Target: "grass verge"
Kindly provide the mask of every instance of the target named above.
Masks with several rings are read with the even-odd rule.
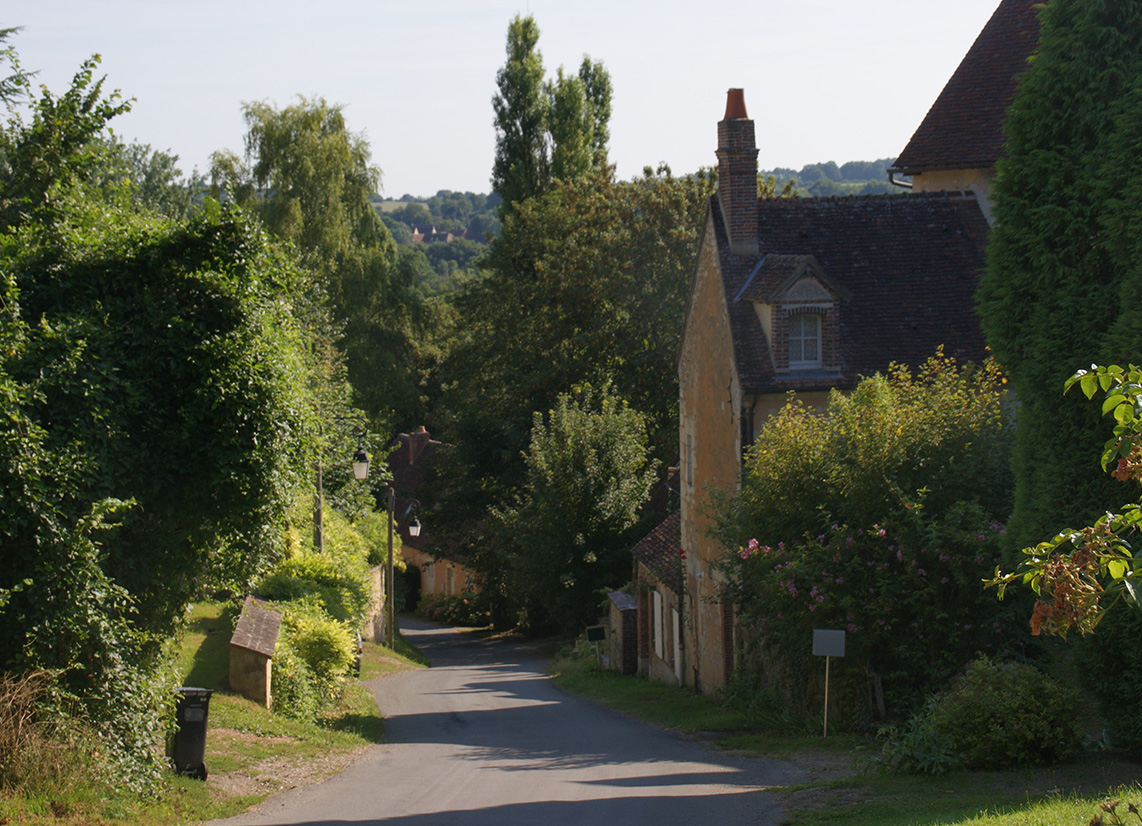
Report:
[[[207,603],[193,607],[177,664],[186,684],[215,690],[209,705],[205,761],[209,775],[207,783],[170,775],[145,799],[116,788],[114,782],[100,782],[85,774],[34,790],[16,789],[0,792],[0,826],[174,826],[227,817],[244,811],[278,790],[319,781],[345,767],[361,749],[381,740],[385,728],[369,689],[357,682],[348,686],[340,703],[314,724],[282,718],[228,690],[229,639],[233,629],[234,609],[224,604]],[[362,661],[362,681],[426,665],[423,655],[399,638],[396,652],[367,642]]]
[[[809,782],[775,791],[785,810],[783,823],[801,826],[1084,826],[1090,823],[1142,823],[1142,818],[1126,811],[1131,802],[1142,809],[1142,772],[1136,763],[1103,753],[1088,753],[1068,764],[1036,770],[1021,769],[1003,772],[951,772],[936,777],[876,774],[862,770],[862,756],[873,744],[870,738],[849,733],[831,737],[751,728],[743,716],[723,707],[716,698],[701,696],[680,688],[598,669],[592,656],[556,655],[549,671],[555,683],[570,693],[589,698],[648,723],[712,741],[714,746],[737,756],[777,758],[794,763],[808,771]],[[1100,809],[1107,800],[1122,801],[1111,813]]]

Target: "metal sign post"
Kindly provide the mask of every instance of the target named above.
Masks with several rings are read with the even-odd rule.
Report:
[[[813,629],[813,655],[818,656],[824,656],[826,660],[824,715],[824,727],[823,736],[827,738],[830,659],[834,657],[845,657],[845,630],[835,630]]]

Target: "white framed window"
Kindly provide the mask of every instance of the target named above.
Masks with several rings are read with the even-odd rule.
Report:
[[[822,366],[821,347],[821,315],[804,313],[788,316],[789,369],[805,369],[818,368]]]

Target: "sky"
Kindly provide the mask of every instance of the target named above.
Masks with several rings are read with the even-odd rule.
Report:
[[[549,77],[561,66],[575,73],[584,54],[605,64],[613,82],[610,157],[623,180],[665,161],[677,175],[715,164],[716,124],[724,114],[727,88],[743,87],[749,115],[756,123],[760,169],[800,167],[813,162],[879,159],[898,155],[1000,0],[725,0],[708,3],[694,0],[437,0],[431,3],[347,0],[3,0],[0,27],[24,27],[12,40],[25,69],[38,71],[37,81],[61,95],[83,60],[98,52],[107,87],[135,100],[132,111],[111,123],[117,135],[179,156],[181,169],[207,171],[212,151],[243,151],[242,102],[264,101],[283,108],[305,95],[343,106],[349,129],[366,137],[382,174],[383,196],[427,196],[444,189],[488,193],[495,143],[492,103],[509,23],[516,14],[533,15],[541,31],[538,45]]]

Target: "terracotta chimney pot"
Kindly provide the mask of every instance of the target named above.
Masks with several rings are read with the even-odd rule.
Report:
[[[740,88],[730,88],[727,93],[727,102],[724,120],[731,120],[748,119],[748,116],[744,99],[744,89]]]

